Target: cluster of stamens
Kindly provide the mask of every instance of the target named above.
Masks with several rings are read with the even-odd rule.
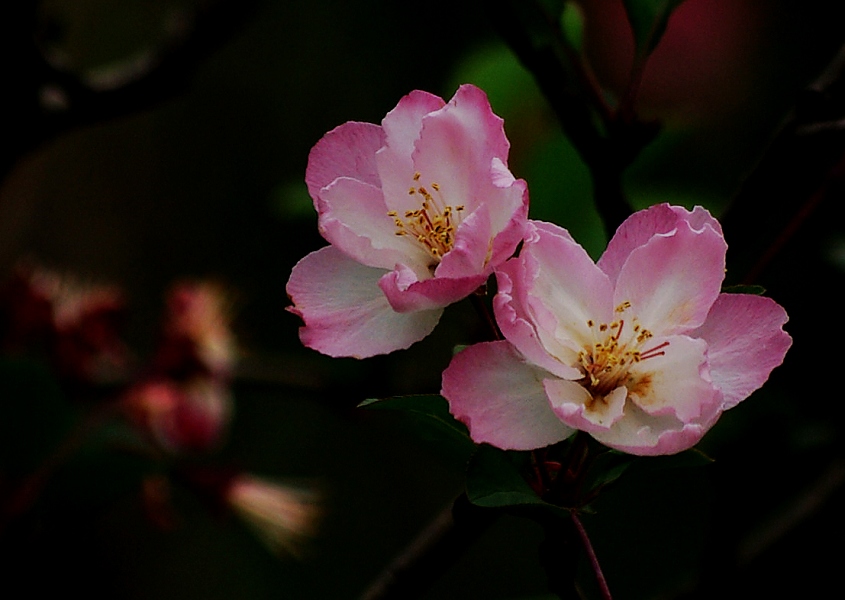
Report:
[[[668,340],[647,349],[641,349],[654,336],[650,331],[640,326],[634,316],[633,321],[632,333],[622,338],[626,322],[622,317],[609,323],[596,323],[592,320],[587,320],[587,325],[593,332],[593,337],[597,340],[592,346],[580,351],[578,357],[585,374],[581,382],[594,396],[604,396],[618,387],[627,383],[630,377],[628,371],[630,365],[655,357],[665,355],[665,349],[669,344]],[[615,311],[621,314],[631,307],[630,302],[625,302],[616,307]]]
[[[411,236],[424,247],[429,254],[438,262],[454,246],[456,230],[461,221],[460,216],[465,207],[461,205],[453,207],[447,204],[443,197],[438,183],[433,182],[429,185],[433,193],[423,186],[410,186],[409,191],[410,196],[419,195],[422,199],[421,207],[416,210],[404,212],[404,218],[396,211],[391,211],[386,214],[394,219],[397,236]],[[421,175],[418,171],[413,178],[415,183],[419,182]]]

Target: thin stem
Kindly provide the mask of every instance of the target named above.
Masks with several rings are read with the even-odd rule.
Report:
[[[452,565],[464,550],[476,540],[495,520],[499,511],[484,509],[471,504],[465,494],[461,494],[454,502],[442,510],[392,562],[382,571],[361,596],[359,600],[408,600],[422,596],[438,577]]]
[[[759,280],[763,272],[777,255],[825,199],[831,196],[831,192],[841,192],[845,178],[845,157],[843,157],[831,170],[815,192],[798,207],[789,222],[785,224],[778,234],[742,279],[742,284],[751,284]]]
[[[815,214],[841,199],[843,184],[843,153],[845,149],[845,136],[837,123],[845,97],[845,44],[818,78],[799,94],[792,112],[771,141],[763,155],[745,179],[720,220],[727,240],[731,240],[728,269],[735,282],[759,281],[790,240],[802,230]],[[777,210],[772,210],[772,198],[778,198]]]
[[[570,511],[571,518],[588,558],[591,566],[596,577],[602,596],[603,600],[613,600],[606,580],[603,573],[599,562],[586,530],[577,515],[577,511]]]
[[[552,37],[553,43],[539,43],[523,22],[538,10],[536,3],[521,3],[514,0],[488,0],[488,15],[499,34],[526,68],[532,73],[538,86],[558,119],[565,134],[590,170],[593,183],[596,207],[604,222],[608,238],[632,211],[622,188],[622,173],[659,132],[658,123],[638,121],[632,111],[630,118],[624,121],[607,106],[597,81],[578,55],[561,42],[559,27],[541,10],[544,27],[543,34]],[[630,104],[636,95],[636,89],[629,89]]]
[[[634,58],[627,87],[621,98],[619,105],[617,109],[616,116],[622,123],[632,123],[635,119],[635,107],[645,70],[648,54],[639,51]]]

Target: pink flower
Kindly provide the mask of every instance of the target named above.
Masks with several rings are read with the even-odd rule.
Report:
[[[231,328],[233,295],[222,285],[212,281],[181,281],[171,287],[167,294],[167,307],[166,318],[163,328],[163,338],[159,346],[154,363],[155,370],[173,375],[198,373],[222,380],[229,381],[238,357],[237,343]]]
[[[231,329],[232,311],[231,294],[219,284],[209,281],[182,282],[173,286],[167,293],[167,308],[161,341],[146,374],[133,384],[123,397],[123,406],[132,420],[160,446],[173,453],[205,452],[219,446],[224,437],[232,416],[233,406],[230,383],[238,355],[237,342]]]
[[[232,414],[232,399],[229,389],[224,383],[208,377],[197,377],[184,381],[169,379],[147,379],[132,387],[123,398],[123,406],[134,423],[149,434],[158,445],[172,453],[207,452],[219,446],[225,435]]]
[[[621,225],[597,265],[565,230],[550,224],[534,221],[519,257],[497,269],[499,291],[494,300],[495,315],[506,340],[475,345],[456,355],[443,376],[442,394],[449,400],[452,413],[469,427],[473,439],[505,449],[535,449],[563,440],[576,429],[585,431],[607,446],[638,455],[672,454],[694,446],[723,412],[739,403],[765,382],[773,368],[781,364],[792,338],[781,328],[788,318],[783,308],[770,299],[752,295],[719,293],[724,274],[726,246],[719,223],[699,206],[691,211],[663,204],[636,213]]]
[[[448,104],[436,96],[418,90],[405,96],[379,125],[349,121],[326,134],[311,151],[305,179],[318,212],[320,233],[332,244],[305,257],[294,268],[286,289],[294,304],[288,309],[305,320],[299,334],[304,345],[331,356],[367,357],[405,348],[427,336],[437,324],[444,307],[469,295],[487,280],[493,269],[509,258],[524,235],[528,198],[526,182],[514,178],[506,166],[509,147],[501,119],[492,112],[485,94],[473,85],[463,85]]]
[[[62,378],[81,384],[108,384],[122,381],[130,370],[133,357],[121,338],[120,331],[126,316],[126,298],[118,287],[87,282],[66,274],[62,274],[31,264],[20,264],[13,277],[0,292],[0,327],[3,346],[12,349],[22,349],[28,346],[44,345],[57,372]]]

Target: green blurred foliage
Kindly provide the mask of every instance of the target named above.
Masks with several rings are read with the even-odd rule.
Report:
[[[523,68],[508,48],[502,45],[487,45],[469,54],[456,67],[455,81],[472,82],[486,91],[495,112],[505,119],[506,128],[512,143],[511,166],[517,176],[525,178],[529,183],[531,218],[555,223],[567,228],[595,259],[600,255],[606,243],[603,227],[592,201],[592,184],[588,170],[574,148],[563,135],[530,73]]]
[[[625,9],[632,29],[636,47],[637,55],[646,55],[651,53],[656,47],[665,31],[672,13],[684,0],[624,0]]]

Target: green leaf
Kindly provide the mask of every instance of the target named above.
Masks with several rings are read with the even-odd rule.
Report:
[[[475,505],[485,507],[505,507],[521,505],[547,505],[533,490],[522,476],[514,460],[521,458],[488,445],[482,445],[471,458],[467,470],[467,498]]]
[[[732,285],[721,288],[722,293],[740,294],[765,295],[766,290],[763,286],[757,285]]]
[[[452,354],[453,356],[459,353],[465,349],[470,345],[468,344],[457,344],[453,347]]]
[[[583,488],[587,493],[595,494],[602,488],[620,478],[637,459],[637,457],[613,450],[609,450],[596,456],[590,465],[584,479]]]
[[[424,439],[436,442],[446,442],[457,446],[459,451],[466,452],[467,456],[476,448],[469,435],[467,428],[450,414],[447,401],[439,395],[409,395],[392,397],[383,399],[369,399],[360,403],[357,407],[373,410],[387,410],[404,412],[414,417],[417,425],[416,429],[418,434]]]
[[[665,31],[672,13],[684,0],[623,0],[629,22],[634,35],[637,56],[646,56],[654,50]]]
[[[561,30],[565,39],[579,54],[583,50],[584,27],[584,15],[580,6],[573,2],[567,2],[564,7],[560,17],[561,25]]]
[[[313,202],[309,195],[306,185],[300,181],[289,181],[277,186],[271,193],[271,203],[277,215],[285,219],[311,219],[316,220],[316,212],[314,208]]]

